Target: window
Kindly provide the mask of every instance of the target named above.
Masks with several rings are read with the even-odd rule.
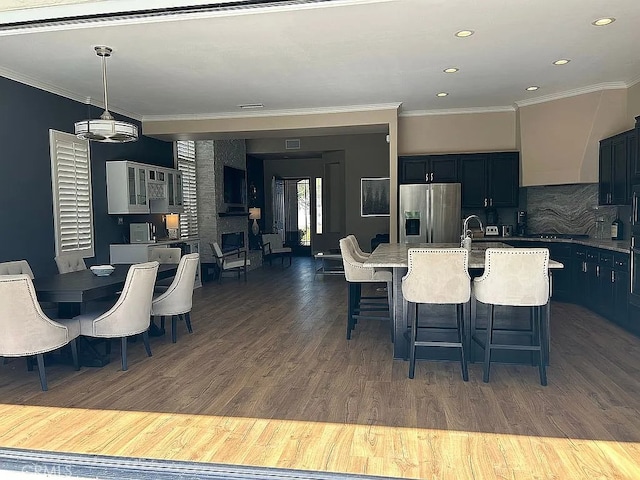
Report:
[[[196,170],[195,141],[177,141],[176,146],[177,168],[182,172],[183,198],[183,214],[180,215],[180,227],[181,237],[196,237],[198,233],[197,207]]]
[[[323,233],[322,222],[322,178],[320,177],[315,178],[316,183],[316,187],[315,191],[316,195],[316,234],[320,235]]]
[[[66,133],[50,130],[50,146],[54,216],[55,242],[56,255],[72,252],[80,253],[85,258],[94,256],[94,243],[90,162],[89,153],[89,142],[85,140],[80,140],[74,135]]]

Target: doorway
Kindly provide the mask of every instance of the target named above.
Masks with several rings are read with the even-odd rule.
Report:
[[[294,255],[303,256],[310,256],[312,249],[311,245],[312,231],[312,200],[310,178],[281,178],[273,177],[273,230],[281,235],[287,245],[292,247]]]

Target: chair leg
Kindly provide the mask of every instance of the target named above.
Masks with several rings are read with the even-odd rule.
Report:
[[[79,358],[78,357],[77,338],[74,338],[70,343],[72,355],[73,362],[75,370],[80,370]]]
[[[172,343],[176,343],[177,341],[177,322],[178,316],[176,315],[172,315],[171,319],[172,331]]]
[[[160,325],[161,329],[163,329],[164,331],[165,325],[165,316],[161,316],[160,319]]]
[[[121,340],[121,358],[122,370],[125,371],[127,370],[127,337],[122,337]]]
[[[244,277],[244,281],[246,284],[247,280],[247,266],[245,265],[243,269]]]
[[[355,285],[352,283],[348,283],[348,298],[347,327],[346,336],[347,340],[351,340],[351,332],[353,329],[354,302],[355,291],[354,290]]]
[[[152,357],[152,354],[149,341],[149,335],[148,330],[147,330],[142,333],[143,343],[148,357]]]
[[[538,338],[539,334],[538,330],[539,324],[536,319],[536,307],[531,307],[529,316],[530,330],[532,334],[531,338],[532,344]],[[536,357],[542,354],[541,352],[536,353],[535,351],[531,351],[531,366],[537,366]]]
[[[28,356],[26,357],[27,369],[29,371],[33,371],[33,358],[32,356]]]
[[[487,330],[484,357],[484,363],[483,382],[488,383],[489,381],[490,370],[491,350],[493,335],[494,306],[492,303],[489,307],[489,313],[487,321]]]
[[[38,367],[40,381],[42,390],[47,392],[48,388],[46,378],[45,368],[44,363],[44,358],[43,354],[37,354],[36,356]]]
[[[542,324],[542,318],[541,309],[544,308],[539,306],[534,308],[536,313],[535,323],[537,323],[538,340],[538,344],[540,347],[540,351],[538,356],[539,360],[539,365],[540,379],[541,385],[545,386],[547,385],[546,366],[546,359],[543,353],[543,339],[546,337],[543,333],[544,326]]]
[[[184,315],[185,322],[189,333],[193,333],[190,316],[190,312],[186,312]]]
[[[456,306],[457,331],[458,337],[458,341],[460,344],[461,360],[461,364],[463,381],[468,381],[468,367],[467,363],[465,342],[464,321],[463,317],[465,312],[464,306],[461,303]]]
[[[411,330],[409,367],[409,378],[413,379],[415,372],[415,364],[416,348],[415,343],[417,338],[418,320],[418,313],[419,309],[417,304],[410,302],[406,302],[411,311],[412,315],[412,323]]]

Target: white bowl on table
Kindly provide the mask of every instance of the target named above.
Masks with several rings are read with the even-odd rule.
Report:
[[[94,275],[99,276],[107,276],[111,274],[115,269],[116,268],[111,265],[100,265],[96,266],[91,266],[90,269]]]

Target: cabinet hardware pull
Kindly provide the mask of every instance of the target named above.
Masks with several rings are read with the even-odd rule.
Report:
[[[584,260],[582,263],[582,272],[585,273],[587,272],[587,268],[586,263]]]
[[[615,283],[615,271],[611,271],[611,283]]]
[[[638,197],[636,193],[634,191],[633,195],[632,204],[633,208],[632,219],[632,224],[635,225],[640,224],[640,220],[638,217]]]
[[[429,180],[429,173],[426,173],[425,178],[425,182],[428,182]]]
[[[490,198],[490,206],[494,205],[493,204],[493,200],[494,199]]]
[[[484,201],[484,206],[487,207],[488,205],[487,198],[485,198]]]
[[[434,176],[433,172],[431,172],[430,177],[431,182],[433,182],[433,176]]]
[[[598,265],[596,265],[596,276],[599,277],[600,275],[600,266]]]

